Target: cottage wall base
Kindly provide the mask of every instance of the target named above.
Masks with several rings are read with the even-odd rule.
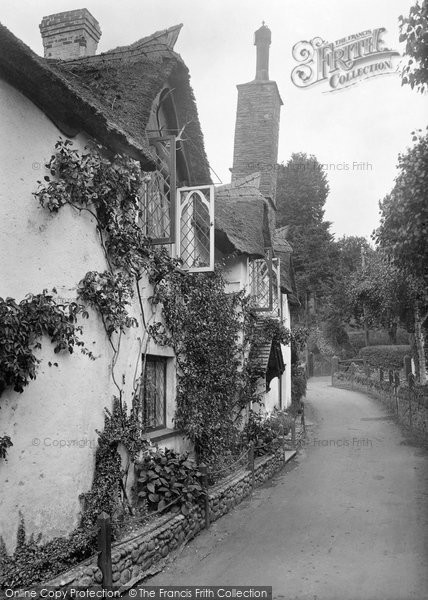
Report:
[[[118,543],[112,547],[113,584],[119,586],[125,586],[165,558],[184,542],[196,536],[205,526],[205,516],[203,507],[195,506],[188,515],[178,514],[164,515],[142,528],[139,534]],[[210,518],[211,523],[229,511],[251,493],[251,472],[243,469],[209,489]],[[97,565],[97,557],[94,556],[46,584],[59,588],[72,586],[93,586],[101,583],[102,578],[100,570]],[[274,475],[286,462],[284,451],[279,451],[274,454],[256,459],[255,464],[255,485],[259,485]]]

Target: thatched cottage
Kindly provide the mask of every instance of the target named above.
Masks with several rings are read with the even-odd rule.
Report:
[[[76,285],[89,270],[106,270],[106,260],[98,239],[95,220],[88,214],[82,216],[68,206],[53,216],[40,209],[33,195],[59,137],[72,139],[77,151],[94,141],[113,154],[120,153],[140,162],[143,170],[162,176],[162,187],[153,190],[163,217],[152,211],[143,226],[159,243],[176,246],[188,269],[212,270],[215,257],[230,257],[230,290],[245,286],[253,294],[261,314],[270,314],[290,325],[289,304],[295,301],[290,248],[275,227],[275,177],[281,100],[275,83],[267,78],[270,31],[264,26],[256,33],[258,63],[255,81],[240,87],[232,183],[213,190],[197,109],[186,65],[174,49],[181,25],[147,36],[130,45],[95,54],[101,31],[98,23],[86,8],[44,17],[40,26],[46,56],[40,57],[4,27],[0,25],[0,94],[2,110],[2,136],[0,193],[0,297],[22,299],[25,295],[56,287],[59,298],[70,301],[76,297]],[[28,532],[43,532],[45,539],[69,533],[75,526],[81,509],[78,496],[91,487],[97,438],[95,430],[103,428],[103,409],[115,393],[111,375],[111,350],[99,319],[90,319],[85,326],[85,340],[96,360],[92,361],[79,353],[62,356],[57,368],[50,368],[56,357],[50,345],[42,345],[37,379],[20,394],[8,388],[1,394],[0,435],[7,433],[15,441],[6,461],[0,461],[0,530],[9,548],[13,548],[20,510],[24,516]],[[181,450],[190,446],[174,426],[176,367],[173,349],[148,341],[146,368],[153,384],[150,437],[161,444]],[[264,349],[266,409],[290,403],[290,349],[268,346]],[[141,340],[132,328],[122,339],[116,366],[126,393],[141,362]],[[202,250],[195,230],[188,246],[180,238],[180,224],[186,220],[186,203],[197,201],[185,191],[200,186],[207,235]],[[143,305],[151,315],[149,284],[143,286]],[[178,220],[177,239],[170,213]],[[194,224],[186,222],[187,234]]]

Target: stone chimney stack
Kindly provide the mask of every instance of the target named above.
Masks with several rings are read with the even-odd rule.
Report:
[[[269,80],[269,48],[271,41],[271,33],[264,23],[255,33],[254,40],[257,50],[256,75],[255,80],[248,83],[238,85],[238,98],[234,145],[234,152],[232,174],[232,181],[259,171],[261,174],[260,191],[270,202],[272,206],[276,206],[275,202],[277,171],[278,140],[279,136],[280,110],[282,103],[276,82]]]
[[[95,55],[98,43],[101,36],[101,30],[98,22],[86,8],[74,10],[43,17],[40,27],[43,42],[45,58],[68,60],[82,57]]]
[[[256,76],[255,79],[258,80],[269,81],[269,47],[271,43],[271,31],[265,26],[263,21],[262,27],[257,30],[254,35],[254,44],[257,48]]]

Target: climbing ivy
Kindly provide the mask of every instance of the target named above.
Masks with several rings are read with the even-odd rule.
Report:
[[[114,332],[123,331],[127,328],[134,326],[138,326],[138,321],[127,313],[127,309],[134,294],[133,283],[129,276],[120,271],[113,273],[106,271],[102,273],[91,271],[86,274],[79,284],[78,293],[79,297],[98,311],[102,319],[108,337],[110,340]]]
[[[6,459],[8,447],[9,448],[13,446],[11,439],[8,435],[3,435],[5,436],[0,436],[0,459]]]
[[[240,338],[245,300],[243,293],[228,294],[225,290],[225,283],[222,270],[218,268],[214,273],[173,274],[159,283],[155,290],[153,301],[162,305],[164,323],[158,323],[151,327],[151,334],[159,344],[171,346],[174,350],[178,366],[175,424],[193,442],[198,459],[212,465],[223,461],[226,454],[232,452],[238,438],[236,420],[240,413],[241,367],[243,356],[242,342]]]
[[[119,445],[123,445],[127,452],[129,461],[134,461],[138,454],[149,447],[151,443],[141,437],[141,424],[135,410],[128,412],[126,402],[121,403],[118,397],[114,397],[112,410],[105,408],[105,415],[104,428],[102,432],[98,431],[98,445],[96,453],[95,473],[91,491],[81,495],[83,508],[81,527],[91,529],[95,526],[98,514],[103,511],[111,515],[114,528],[118,526],[126,510],[132,514],[131,502],[127,495],[126,488],[127,469],[123,469],[121,456],[118,451]]]
[[[133,384],[132,410],[129,415],[123,396],[123,388],[114,372],[120,348],[120,337],[128,328],[141,326],[140,347],[137,358],[140,365],[144,337],[148,343],[149,334],[139,285],[144,274],[154,286],[174,271],[179,261],[172,259],[165,248],[153,246],[150,239],[144,235],[141,225],[143,214],[139,198],[145,176],[137,162],[124,156],[108,157],[101,146],[93,145],[80,152],[73,148],[71,141],[60,139],[56,144],[54,154],[46,165],[51,175],[46,175],[34,195],[42,207],[54,213],[68,206],[74,210],[88,213],[95,221],[108,268],[102,272],[89,271],[78,284],[78,298],[96,310],[100,317],[113,352],[111,374],[119,395],[114,398],[112,411],[106,408],[104,431],[99,433],[94,480],[91,491],[82,496],[83,506],[82,527],[92,527],[99,513],[103,510],[112,515],[115,524],[125,509],[133,512],[126,491],[126,480],[131,460],[148,444],[141,439],[144,424],[139,421],[136,413],[142,392],[138,366]],[[128,454],[128,465],[124,469],[118,450],[119,443],[124,445]],[[140,315],[139,320],[130,312],[135,305],[135,295],[137,299]]]
[[[46,290],[37,295],[29,294],[19,303],[13,298],[0,299],[0,395],[8,388],[21,393],[31,380],[36,378],[37,366],[40,361],[36,356],[35,351],[41,348],[41,338],[45,335],[50,338],[55,353],[66,351],[73,353],[75,347],[79,347],[83,352],[92,356],[86,348],[81,338],[82,326],[77,324],[78,315],[88,316],[83,306],[75,302],[59,302],[55,297],[55,288],[51,293]]]

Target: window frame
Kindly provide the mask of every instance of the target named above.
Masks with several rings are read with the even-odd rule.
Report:
[[[167,383],[168,361],[168,357],[156,355],[148,354],[146,356],[142,356],[144,371],[142,374],[141,388],[139,406],[142,425],[145,431],[151,432],[167,428]],[[162,403],[163,401],[162,418],[162,423],[153,427],[147,425],[146,419],[147,403],[146,389],[147,381],[147,366],[149,361],[155,363],[163,363],[163,369],[162,369],[164,381],[164,389]]]
[[[176,135],[154,136],[149,139],[149,144],[154,147],[157,161],[159,163],[161,159],[157,150],[159,145],[167,141],[171,144],[169,159],[167,167],[168,169],[168,183],[170,196],[169,205],[169,236],[159,237],[151,237],[148,232],[146,235],[150,238],[152,245],[174,244],[176,236],[176,226],[175,222],[176,218],[177,188],[177,161],[176,154],[177,152]],[[145,231],[148,231],[148,224],[146,221],[143,225]],[[160,169],[153,169],[158,172],[164,177]],[[144,197],[141,201],[145,202],[148,200]]]
[[[266,307],[261,307],[257,305],[252,305],[252,309],[259,312],[263,312],[267,313],[272,312],[273,306],[273,276],[272,272],[273,268],[272,264],[273,256],[273,248],[265,248],[265,258],[259,259],[248,259],[248,280],[250,296],[253,298],[257,298],[252,292],[252,284],[249,279],[250,275],[251,262],[262,261],[266,263],[268,269],[269,285],[268,295],[269,301],[269,305]]]

